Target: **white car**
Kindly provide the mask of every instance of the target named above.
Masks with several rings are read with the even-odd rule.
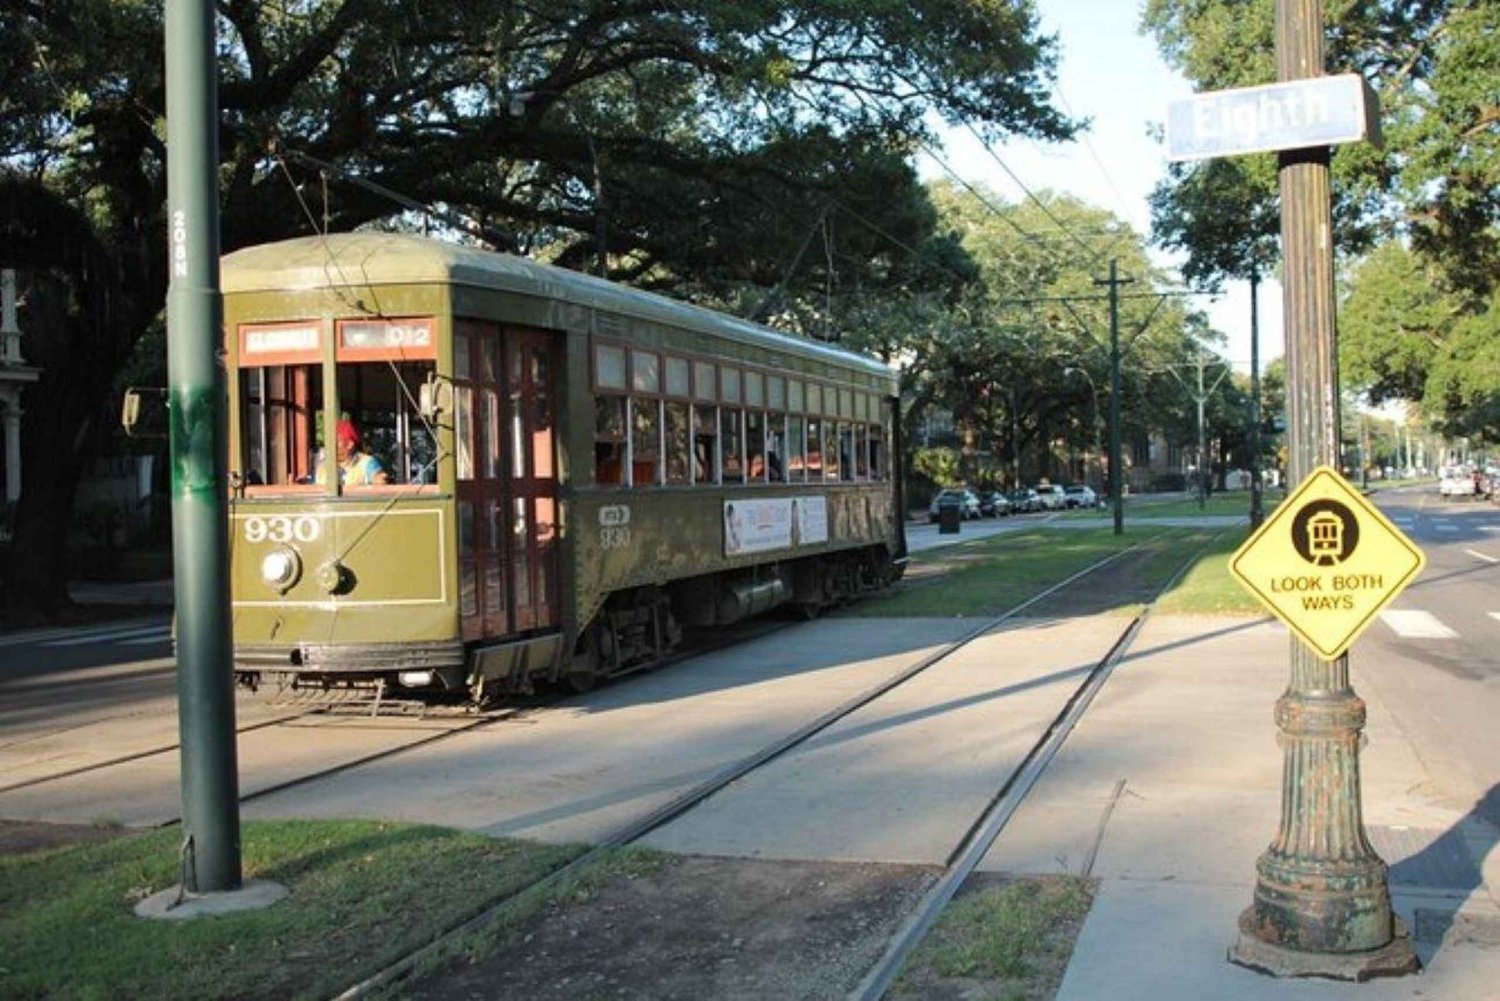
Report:
[[[1042,510],[1061,510],[1069,506],[1067,496],[1063,487],[1057,484],[1039,485],[1035,488],[1041,502]]]
[[[1474,475],[1459,467],[1446,467],[1441,470],[1439,489],[1440,497],[1445,499],[1459,497],[1473,497],[1479,493]]]
[[[1095,491],[1086,485],[1075,484],[1065,487],[1067,507],[1091,509],[1097,505],[1097,496]]]

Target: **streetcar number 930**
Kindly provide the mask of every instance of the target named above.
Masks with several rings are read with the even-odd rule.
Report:
[[[244,536],[247,542],[254,543],[270,542],[281,543],[296,542],[309,543],[314,541],[321,535],[321,525],[318,519],[307,515],[293,517],[288,516],[249,517],[244,520]]]

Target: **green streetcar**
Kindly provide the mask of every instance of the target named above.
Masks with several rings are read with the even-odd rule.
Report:
[[[895,373],[872,359],[580,274],[518,258],[406,235],[360,233],[296,239],[227,255],[222,270],[230,396],[231,550],[235,671],[241,682],[315,688],[369,687],[391,696],[457,692],[480,701],[546,680],[582,688],[662,659],[687,627],[723,625],[786,603],[810,613],[893,581],[906,559],[898,469]]]

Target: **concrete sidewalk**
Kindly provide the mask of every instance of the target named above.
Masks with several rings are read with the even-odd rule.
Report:
[[[1271,978],[1226,962],[1226,952],[1237,936],[1236,917],[1252,900],[1256,859],[1274,837],[1279,822],[1282,762],[1271,712],[1288,676],[1286,630],[1265,620],[1158,617],[1149,621],[1137,643],[986,859],[983,868],[1022,873],[1088,872],[1101,883],[1058,996],[1059,1001],[1134,999],[1440,999],[1444,1001],[1488,1001],[1500,996],[1500,859],[1495,828],[1472,814],[1441,806],[1423,792],[1432,788],[1418,749],[1360,679],[1358,650],[1353,658],[1354,687],[1368,705],[1367,744],[1361,756],[1363,815],[1372,844],[1389,866],[1394,905],[1410,929],[1424,968],[1417,975],[1362,984]]]

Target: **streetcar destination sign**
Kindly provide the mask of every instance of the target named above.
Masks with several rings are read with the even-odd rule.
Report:
[[[1167,130],[1169,160],[1183,161],[1278,150],[1331,145],[1368,140],[1379,145],[1378,99],[1359,74],[1346,74],[1211,92],[1169,104]]]
[[[1326,465],[1316,469],[1230,559],[1229,569],[1236,579],[1321,656],[1330,660],[1342,654],[1375,618],[1419,573],[1425,564],[1424,554],[1336,471]]]

